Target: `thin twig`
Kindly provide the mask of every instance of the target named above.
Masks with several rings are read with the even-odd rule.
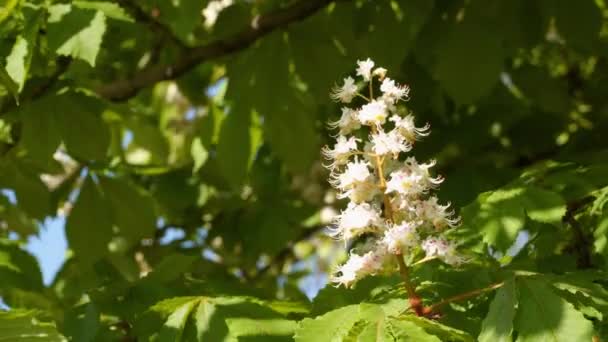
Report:
[[[591,195],[570,203],[568,203],[566,212],[561,220],[573,229],[575,240],[572,244],[572,246],[577,255],[577,267],[580,269],[587,269],[593,267],[592,258],[593,248],[591,239],[587,235],[575,217],[576,213],[594,199]]]
[[[503,286],[504,282],[493,284],[487,287],[467,292],[448,298],[430,306],[424,307],[425,316],[436,312],[438,308],[439,308],[449,303],[463,300],[483,294],[483,293],[495,290]]]

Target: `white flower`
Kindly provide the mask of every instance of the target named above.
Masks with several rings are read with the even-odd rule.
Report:
[[[385,192],[389,194],[393,192],[406,196],[421,194],[425,193],[427,190],[424,186],[422,176],[417,174],[402,170],[395,171],[390,174],[390,178],[386,184],[386,188]]]
[[[363,61],[357,61],[358,69],[357,67],[356,73],[358,76],[362,76],[365,81],[370,81],[371,77],[371,71],[375,64],[372,60],[368,58],[367,60]]]
[[[417,226],[421,223],[417,222],[408,222],[404,221],[399,224],[391,226],[385,233],[382,242],[386,247],[388,252],[394,254],[402,254],[417,246],[419,243],[419,237],[416,231]]]
[[[385,78],[381,84],[380,89],[383,93],[382,99],[389,104],[394,104],[399,101],[409,97],[409,88],[407,85],[403,86],[400,86],[395,83],[395,81],[389,78]]]
[[[233,4],[233,0],[211,0],[207,5],[202,11],[202,15],[204,16],[204,26],[207,28],[211,28],[215,23],[220,13],[226,8]]]
[[[341,199],[347,197],[354,203],[359,203],[372,201],[376,195],[380,194],[378,187],[374,178],[373,178],[368,181],[364,182],[357,182],[353,184],[351,188],[336,196]]]
[[[336,101],[339,101],[343,103],[350,103],[357,93],[358,89],[355,83],[353,78],[349,76],[349,77],[345,78],[343,86],[339,87],[334,87],[331,97],[333,99]]]
[[[344,190],[349,189],[356,183],[360,182],[364,182],[368,180],[371,176],[368,162],[355,160],[356,161],[350,162],[346,166],[346,168],[342,174],[338,174],[333,176],[334,178],[331,182],[336,188]]]
[[[374,100],[369,103],[364,105],[363,105],[361,109],[358,114],[358,118],[360,122],[366,125],[370,125],[379,126],[385,123],[388,113],[386,104],[383,102]]]
[[[373,71],[373,76],[375,76],[382,80],[385,78],[387,71],[385,68],[379,67]]]
[[[351,254],[350,257],[345,264],[339,266],[336,272],[338,275],[331,276],[331,281],[340,285],[344,285],[345,287],[349,287],[358,280],[368,275],[377,273],[378,271],[382,270],[385,257],[384,253],[376,251],[370,251],[363,255]]]
[[[435,165],[435,161],[433,160],[428,163],[424,164],[419,164],[414,157],[408,157],[405,161],[405,168],[411,173],[420,175],[422,178],[426,188],[437,188],[444,180],[442,176],[432,177],[430,176],[429,169]]]
[[[439,230],[446,228],[448,226],[453,227],[459,224],[459,218],[451,218],[454,214],[453,210],[448,210],[451,204],[443,205],[439,205],[437,197],[432,196],[425,200],[417,202],[414,208],[417,216],[421,219],[429,223]]]
[[[337,137],[337,141],[333,149],[329,149],[327,146],[323,148],[322,152],[328,159],[333,160],[332,164],[329,166],[332,168],[336,166],[342,165],[347,163],[352,151],[357,151],[357,140],[359,140],[354,137],[347,138],[341,135]]]
[[[465,258],[457,254],[455,246],[444,238],[431,237],[425,240],[422,244],[422,248],[425,252],[427,257],[437,257],[446,263],[452,265],[456,265],[461,263],[465,261]]]
[[[398,131],[393,130],[388,133],[386,133],[380,129],[376,134],[371,134],[372,149],[376,154],[381,155],[392,154],[393,158],[397,158],[398,154],[401,152],[406,152],[411,150],[411,145],[409,145]]]
[[[329,231],[332,236],[341,238],[347,241],[366,232],[371,232],[376,230],[376,228],[382,226],[383,222],[380,216],[381,215],[379,209],[367,203],[356,204],[352,202],[348,204],[347,208],[338,215],[337,220],[337,226]]]
[[[334,122],[330,122],[329,125],[330,128],[334,129],[339,127],[340,129],[339,134],[344,135],[351,133],[352,131],[360,128],[361,126],[360,122],[357,119],[357,111],[347,107],[342,107],[342,113],[340,119]]]
[[[428,123],[424,127],[417,128],[414,123],[414,117],[411,115],[406,116],[405,118],[395,115],[393,115],[389,120],[395,122],[395,128],[399,130],[404,137],[412,144],[421,137],[429,135],[429,131],[430,127]]]

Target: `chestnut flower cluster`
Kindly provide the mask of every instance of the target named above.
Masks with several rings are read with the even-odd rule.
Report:
[[[330,97],[344,104],[363,103],[360,107],[343,107],[340,119],[329,125],[338,131],[334,148],[326,147],[322,151],[331,164],[327,165],[331,172],[330,184],[337,189],[339,198],[348,198],[349,204],[337,217],[335,224],[330,230],[331,235],[348,243],[358,238],[367,238],[367,242],[356,252],[352,249],[348,261],[339,267],[332,279],[334,283],[349,287],[364,276],[393,271],[395,256],[404,257],[409,263],[437,258],[448,264],[459,264],[464,259],[456,253],[455,245],[441,235],[446,229],[457,225],[459,221],[447,204],[443,206],[431,192],[442,183],[443,177],[433,176],[430,171],[435,162],[420,163],[413,157],[403,155],[411,151],[416,141],[429,134],[429,124],[416,128],[413,116],[404,109],[399,107],[398,103],[409,99],[409,86],[400,85],[386,76],[387,71],[368,59],[357,63],[356,76],[361,79],[345,78],[342,86],[336,86]],[[374,91],[380,94],[374,98]]]

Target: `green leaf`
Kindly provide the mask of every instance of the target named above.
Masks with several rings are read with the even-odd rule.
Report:
[[[13,80],[17,83],[19,91],[22,91],[27,78],[37,39],[38,32],[41,20],[43,16],[41,11],[34,11],[26,10],[22,12],[25,16],[26,24],[24,31],[17,38],[12,48],[11,52],[6,59],[6,70]]]
[[[88,160],[105,160],[110,143],[110,131],[107,124],[103,120],[101,115],[106,106],[98,99],[77,93],[69,93],[60,96],[56,105],[61,106],[56,113],[60,131],[63,140],[69,153],[76,158]]]
[[[519,306],[515,320],[515,329],[518,333],[518,342],[535,341],[533,342],[546,341],[556,342],[567,341],[591,341],[593,334],[593,324],[589,321],[569,303],[555,294],[547,284],[539,280],[534,280],[519,278],[517,281]]]
[[[229,83],[226,98],[235,102],[235,106],[252,107],[263,121],[264,134],[272,149],[291,171],[299,173],[307,171],[314,160],[318,157],[319,149],[319,140],[316,133],[312,102],[304,93],[293,86],[290,79],[288,47],[283,36],[279,34],[272,34],[261,41],[259,46],[236,59],[228,65]],[[271,94],[265,89],[274,89]],[[252,149],[259,147],[251,144]],[[297,135],[299,139],[292,139]]]
[[[252,145],[251,120],[252,113],[249,109],[243,107],[237,103],[235,106],[223,121],[219,137],[217,152],[217,158],[220,170],[228,182],[235,188],[237,188],[242,185],[248,173],[249,166],[252,159],[251,151]]]
[[[106,29],[106,17],[103,12],[94,10],[76,8],[63,4],[58,4],[50,7],[49,12],[50,16],[48,20],[48,38],[49,48],[61,55],[70,56],[81,59],[87,62],[92,66],[95,66],[96,58],[100,50],[102,39]]]
[[[129,22],[134,22],[133,18],[128,14],[126,13],[124,9],[117,4],[111,2],[101,1],[91,1],[77,0],[72,2],[73,6],[83,9],[90,9],[99,11],[103,13],[106,17],[111,18],[117,20]]]
[[[594,0],[583,0],[575,2],[564,0],[555,0],[555,23],[560,34],[566,41],[570,45],[585,52],[590,51],[598,40],[600,30],[602,26],[602,13]]]
[[[28,159],[43,165],[48,165],[58,147],[61,142],[61,138],[55,115],[47,110],[51,106],[57,105],[52,98],[45,98],[39,101],[27,103],[20,107],[19,115],[22,121],[21,137],[19,141],[20,152],[24,154]]]
[[[505,251],[514,243],[518,233],[523,229],[526,223],[526,213],[529,218],[541,222],[559,225],[566,209],[566,204],[562,197],[556,193],[533,186],[517,185],[513,184],[494,191],[481,194],[477,200],[463,209],[463,222],[481,234],[484,242],[496,247],[501,251]]]
[[[14,190],[19,208],[26,212],[30,217],[42,220],[46,216],[50,213],[50,206],[51,202],[50,193],[47,187],[40,179],[37,173],[19,160],[9,159],[4,159],[0,165],[0,173],[4,187],[9,188]]]
[[[37,261],[33,256],[19,248],[17,245],[11,242],[4,241],[0,239],[0,278],[3,280],[0,284],[0,289],[15,288],[31,291],[38,291],[43,289],[42,275]]]
[[[196,336],[199,341],[204,341],[202,337],[215,333],[211,331],[211,322],[214,315],[216,311],[216,307],[214,303],[205,298],[202,298],[197,308],[195,315],[195,324]]]
[[[113,235],[112,230],[111,212],[108,204],[91,178],[87,177],[81,189],[78,197],[71,212],[66,221],[66,233],[70,248],[74,251],[77,256],[86,263],[91,263],[103,257],[108,251],[107,247]]]
[[[11,78],[16,81],[19,92],[23,89],[27,76],[27,70],[29,67],[31,56],[32,42],[27,40],[24,36],[19,35],[7,59],[6,69]]]
[[[13,310],[6,312],[0,310],[0,340],[15,342],[63,342],[67,341],[64,337],[59,334],[54,324],[40,321],[37,318],[37,312],[33,311],[17,310]]]
[[[6,0],[0,8],[0,23],[6,19],[12,12],[14,8],[19,2],[19,0]]]
[[[287,341],[293,341],[292,337],[298,324],[294,321],[283,319],[261,319],[239,318],[229,318],[225,320],[231,337],[239,339],[245,339],[248,341],[267,341],[270,339],[273,341],[278,341],[282,340]]]
[[[545,223],[559,224],[566,212],[566,204],[563,198],[558,194],[554,192],[534,187],[529,187],[526,191],[524,196],[521,201],[528,216],[533,220]]]
[[[182,305],[170,315],[160,331],[157,341],[162,342],[178,342],[182,340],[183,330],[185,326],[189,316],[196,304],[198,304],[198,300],[194,300],[186,303]]]
[[[517,198],[523,190],[521,189],[503,189],[489,193],[485,193],[479,196],[477,201],[463,209],[463,222],[482,234],[483,241],[503,251],[507,250],[513,243],[518,233],[525,226],[525,215],[523,207],[518,203]]]
[[[294,338],[295,342],[341,341],[349,332],[352,327],[359,319],[359,305],[350,305],[329,312],[313,319],[307,318],[301,321],[295,333]]]
[[[18,104],[19,86],[11,77],[5,68],[0,65],[0,84],[2,84],[9,92],[14,98]]]
[[[470,335],[465,332],[425,318],[411,315],[406,315],[399,318],[414,323],[418,326],[423,328],[428,334],[434,335],[438,337],[443,341],[453,341],[472,342],[474,339]]]
[[[137,165],[154,164],[165,164],[169,153],[169,148],[166,137],[162,134],[158,127],[144,120],[138,120],[136,116],[132,116],[127,119],[125,123],[126,128],[132,133],[132,141],[127,145],[126,158],[129,163]]]
[[[64,323],[65,325],[64,332],[71,340],[76,341],[89,342],[96,341],[96,336],[100,329],[100,313],[96,305],[92,303],[78,306],[67,312]]]
[[[490,305],[489,311],[482,324],[482,330],[478,338],[478,342],[510,342],[513,329],[513,320],[515,316],[515,310],[517,303],[514,280],[507,280],[503,286],[499,289]]]
[[[99,181],[101,188],[111,207],[113,215],[114,223],[119,228],[119,234],[125,237],[133,244],[137,244],[142,238],[153,238],[156,228],[156,218],[153,201],[149,194],[147,194],[130,183],[122,179],[114,178],[100,177]]]
[[[207,160],[209,155],[207,150],[203,144],[201,137],[197,137],[192,140],[191,149],[190,153],[194,162],[193,173],[197,173]]]
[[[439,58],[436,68],[436,75],[442,86],[453,99],[460,104],[467,104],[477,100],[488,93],[493,86],[498,83],[500,73],[503,68],[504,51],[499,42],[487,29],[465,19],[464,23],[458,23],[445,37],[437,48],[437,54]]]
[[[436,336],[428,333],[426,330],[412,322],[397,318],[391,318],[386,323],[386,329],[389,336],[383,340],[390,341],[433,342],[437,342],[442,341]],[[374,341],[373,335],[366,339],[360,339],[360,341]]]

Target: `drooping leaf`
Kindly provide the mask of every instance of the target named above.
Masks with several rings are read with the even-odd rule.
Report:
[[[54,51],[60,55],[70,56],[81,59],[94,66],[101,46],[103,36],[106,30],[106,17],[102,11],[88,9],[84,9],[73,7],[67,4],[56,4],[49,8],[50,16],[48,20],[48,37],[49,47]]]
[[[518,341],[524,342],[529,341],[549,341],[553,342],[570,341],[590,341],[593,335],[593,324],[589,321],[569,303],[555,294],[548,285],[541,281],[521,278],[517,280],[519,306],[516,315],[514,327],[518,334]]]
[[[112,230],[111,212],[109,205],[91,178],[87,177],[80,191],[80,193],[66,221],[66,233],[69,246],[81,260],[87,263],[93,262],[103,257],[108,251],[107,247],[113,235]]]
[[[102,113],[105,108],[103,103],[98,99],[77,93],[69,93],[60,96],[56,105],[61,106],[56,109],[56,116],[61,134],[62,139],[66,146],[68,152],[75,157],[87,160],[95,160],[100,161],[105,159],[110,143],[110,132],[108,126],[101,117]]]
[[[231,111],[223,121],[219,137],[217,151],[219,167],[225,178],[233,187],[237,188],[242,185],[247,175],[251,159],[252,134],[251,133],[251,118],[252,114],[249,108],[244,108],[237,104]]]
[[[17,288],[36,291],[41,290],[43,286],[42,279],[42,275],[37,262],[34,257],[21,249],[14,243],[4,241],[0,239],[0,275],[3,280],[0,285],[0,289],[7,288]]]
[[[517,301],[515,289],[515,285],[513,280],[507,280],[503,286],[498,290],[490,306],[488,314],[483,321],[482,330],[478,338],[479,342],[510,342],[513,329],[513,318],[514,320]]]
[[[42,16],[40,11],[25,11],[27,22],[26,20],[27,25],[22,34],[18,36],[12,48],[10,55],[7,56],[6,61],[6,70],[13,80],[17,83],[19,91],[23,89],[26,79],[27,79],[30,66],[37,40],[38,30]]]
[[[100,177],[99,180],[101,188],[111,207],[115,224],[118,228],[120,234],[127,238],[129,242],[135,244],[144,238],[153,238],[156,227],[156,216],[154,210],[154,203],[150,196],[128,182],[118,179],[104,177]]]
[[[75,341],[91,342],[96,340],[97,334],[100,329],[100,312],[94,303],[88,303],[88,304],[77,306],[66,313],[64,333],[71,339]]]
[[[18,103],[19,88],[19,85],[14,81],[4,67],[0,65],[0,84],[2,84],[14,98]]]

